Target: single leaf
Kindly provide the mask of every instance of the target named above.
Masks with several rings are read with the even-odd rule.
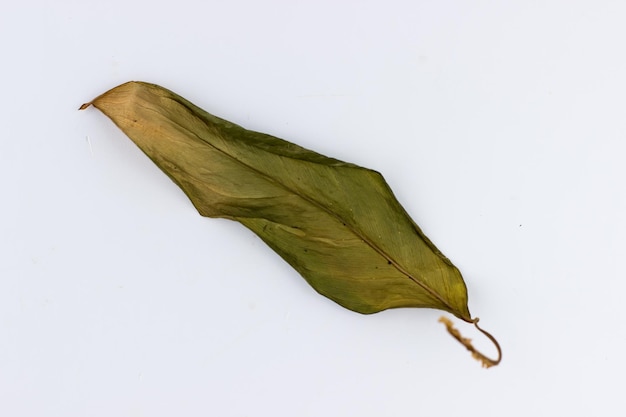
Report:
[[[467,289],[459,271],[429,240],[401,206],[380,173],[325,156],[272,136],[248,130],[208,113],[176,94],[157,85],[141,82],[128,82],[112,89],[81,107],[95,106],[112,120],[165,173],[184,191],[201,215],[238,221],[255,233],[304,277],[315,290],[350,310],[366,314],[399,307],[424,307],[444,310],[467,322],[474,323],[467,306]]]

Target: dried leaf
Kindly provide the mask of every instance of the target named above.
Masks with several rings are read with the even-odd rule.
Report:
[[[206,112],[174,93],[157,85],[140,82],[127,82],[107,92],[81,107],[96,106],[136,143],[139,148],[184,191],[201,215],[238,221],[255,233],[304,277],[315,290],[350,310],[366,314],[399,307],[427,307],[447,311],[467,322],[474,323],[467,306],[467,290],[459,270],[441,253],[412,220],[397,200],[380,173],[324,156],[289,142],[261,133],[250,131]]]

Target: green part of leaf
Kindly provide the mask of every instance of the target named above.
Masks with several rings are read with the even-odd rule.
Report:
[[[361,313],[373,313],[396,307],[425,307],[445,310],[466,321],[472,321],[467,305],[467,290],[459,270],[435,247],[403,209],[380,173],[319,154],[289,142],[244,128],[209,114],[173,92],[153,84],[138,82],[128,82],[110,90],[84,106],[92,104],[106,115],[135,142],[139,148],[185,192],[202,216],[234,219],[249,228],[301,274],[318,292],[351,310]]]

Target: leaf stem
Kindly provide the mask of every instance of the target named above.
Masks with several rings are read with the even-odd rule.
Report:
[[[448,332],[471,352],[473,357],[481,362],[483,367],[487,368],[498,365],[502,358],[502,353],[501,348],[495,337],[480,327],[478,325],[479,318],[472,319],[471,323],[473,323],[477,329],[487,337],[495,346],[499,355],[496,360],[489,358],[474,348],[469,338],[464,338],[458,330],[454,326],[451,320],[443,316],[439,318],[439,322],[443,322],[446,327]]]

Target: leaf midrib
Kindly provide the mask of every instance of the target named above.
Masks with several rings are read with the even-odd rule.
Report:
[[[205,140],[197,134],[171,118],[167,118],[167,120],[177,125],[184,130],[233,161],[252,171],[279,187],[301,198],[305,201],[323,211],[343,224],[356,236],[364,242],[392,265],[402,274],[410,279],[426,292],[445,306],[452,312],[456,311],[441,295],[417,279],[396,261],[365,235],[363,234],[350,223],[321,203],[289,187],[267,174],[251,166],[212,143]],[[166,90],[170,95],[161,97],[171,100],[185,108],[193,117],[211,130],[212,129],[202,117],[197,116],[195,111],[181,97],[182,101],[177,99],[179,96],[172,92]],[[141,106],[137,103],[141,107],[145,110],[153,111],[162,118],[161,112],[149,106]],[[106,93],[95,99],[90,103],[104,112],[103,109],[97,106],[98,99],[103,99],[106,95]],[[252,132],[240,126],[233,123],[233,127],[240,129],[246,132]],[[289,158],[288,156],[280,155],[275,155],[281,158]],[[353,169],[366,169],[355,165]],[[199,111],[210,114],[198,107]],[[256,148],[263,152],[268,152],[267,150]],[[221,128],[215,129],[219,132]],[[211,116],[223,120],[216,116]],[[135,94],[136,99],[139,96]]]
[[[310,204],[325,212],[347,226],[350,231],[390,263],[402,274],[409,278],[424,290],[452,311],[456,311],[440,294],[416,278],[394,259],[385,253],[386,252],[362,233],[349,222],[320,202],[288,186],[269,175],[251,166],[212,143],[207,141],[181,124],[171,119],[167,119],[177,124],[180,127],[225,156],[269,181],[281,188],[301,198]],[[206,126],[207,122],[202,118],[197,116],[195,112],[185,103],[170,97],[167,97],[183,107],[192,114],[194,118]],[[247,129],[235,124],[236,127],[250,133]],[[262,152],[268,152],[266,149],[255,148]],[[280,158],[290,158],[283,155],[276,155]],[[360,166],[353,169],[365,169]],[[219,132],[221,128],[215,129]]]

